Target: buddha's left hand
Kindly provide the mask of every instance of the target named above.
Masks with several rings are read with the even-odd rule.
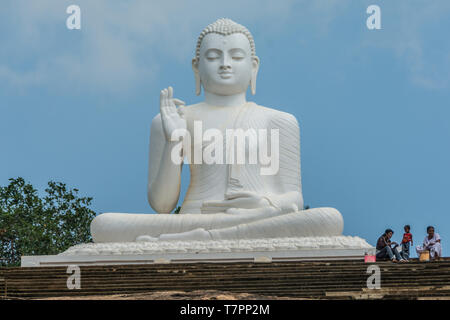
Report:
[[[204,201],[202,206],[202,210],[207,211],[214,211],[215,208],[222,209],[219,211],[227,211],[227,209],[252,209],[273,208],[267,198],[258,194],[254,192],[248,191],[243,191],[239,192],[236,192],[225,194],[225,200],[214,200]]]

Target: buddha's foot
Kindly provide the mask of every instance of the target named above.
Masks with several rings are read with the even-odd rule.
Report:
[[[212,237],[210,233],[202,228],[198,228],[198,229],[180,233],[166,234],[162,234],[159,238],[159,240],[163,241],[182,240],[190,240],[197,241],[208,240],[212,240]]]
[[[147,235],[143,235],[136,238],[137,243],[138,242],[153,242],[158,241],[158,238],[149,236]]]
[[[154,237],[147,235],[143,235],[136,238],[136,242],[146,242],[167,241],[172,241],[176,240],[180,241],[185,240],[187,241],[192,240],[202,241],[203,240],[212,240],[211,234],[207,231],[202,228],[180,233],[163,234],[158,237]]]

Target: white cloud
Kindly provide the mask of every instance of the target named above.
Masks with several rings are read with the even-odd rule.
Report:
[[[382,32],[378,38],[365,38],[362,45],[377,47],[391,50],[393,54],[409,73],[410,81],[416,85],[429,89],[442,89],[450,87],[450,42],[446,31],[450,26],[448,18],[450,14],[450,2],[445,0],[415,2],[401,1],[381,5],[383,30],[374,32]]]
[[[14,23],[15,27],[6,36],[4,49],[0,56],[0,80],[11,86],[50,86],[68,89],[73,88],[103,90],[114,92],[131,88],[137,84],[155,77],[158,70],[158,56],[167,56],[178,63],[187,57],[189,62],[194,51],[196,38],[203,27],[220,17],[227,16],[237,19],[242,19],[244,24],[263,21],[276,25],[290,14],[291,1],[275,4],[268,0],[254,0],[248,1],[230,0],[226,2],[202,1],[198,0],[186,1],[154,1],[138,0],[134,2],[98,0],[94,1],[80,0],[76,2],[81,8],[81,31],[65,29],[65,21],[68,16],[65,10],[73,1],[46,0],[34,1],[19,0],[9,3],[0,14],[0,27]]]
[[[17,71],[13,70],[6,65],[0,65],[0,79],[8,79],[11,85],[16,86],[23,86],[34,85],[38,84],[42,82],[42,77],[40,73],[36,70],[30,72],[26,72],[18,73]]]
[[[0,15],[1,42],[0,61],[0,82],[2,86],[19,87],[33,86],[45,88],[49,87],[65,90],[117,92],[126,91],[140,84],[151,82],[160,73],[161,57],[166,57],[176,63],[189,63],[194,51],[196,38],[203,27],[221,17],[228,17],[250,27],[250,31],[263,30],[265,36],[272,37],[292,26],[306,27],[321,36],[327,36],[331,23],[336,19],[348,14],[351,2],[338,0],[316,1],[231,0],[223,1],[182,0],[162,1],[137,0],[133,1],[77,0],[82,12],[82,31],[65,29],[66,9],[74,1],[64,0],[10,0],[2,4]],[[383,36],[379,41],[361,44],[388,48],[410,70],[411,80],[418,85],[429,87],[448,86],[449,63],[448,44],[442,48],[446,52],[430,58],[426,45],[426,34],[420,30],[432,21],[448,16],[450,5],[448,1],[424,1],[417,7],[409,6],[407,1],[397,1],[390,3],[381,3],[382,15],[398,16],[391,26],[384,25]],[[366,13],[362,10],[361,19]]]

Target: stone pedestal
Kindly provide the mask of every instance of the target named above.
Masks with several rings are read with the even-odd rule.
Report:
[[[22,256],[22,267],[64,266],[69,265],[111,265],[167,263],[238,262],[258,262],[305,261],[363,259],[366,254],[375,254],[375,249],[364,240],[358,237],[344,236],[334,237],[286,238],[208,241],[174,241],[111,243],[91,243],[74,246],[59,255],[49,256]]]

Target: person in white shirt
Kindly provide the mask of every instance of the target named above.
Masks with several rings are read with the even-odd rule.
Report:
[[[438,233],[437,232],[436,234],[433,226],[429,226],[428,225],[427,230],[428,235],[425,237],[422,245],[416,247],[416,250],[419,257],[421,252],[429,250],[430,252],[430,258],[433,260],[439,260],[442,256],[442,252],[441,239]]]

